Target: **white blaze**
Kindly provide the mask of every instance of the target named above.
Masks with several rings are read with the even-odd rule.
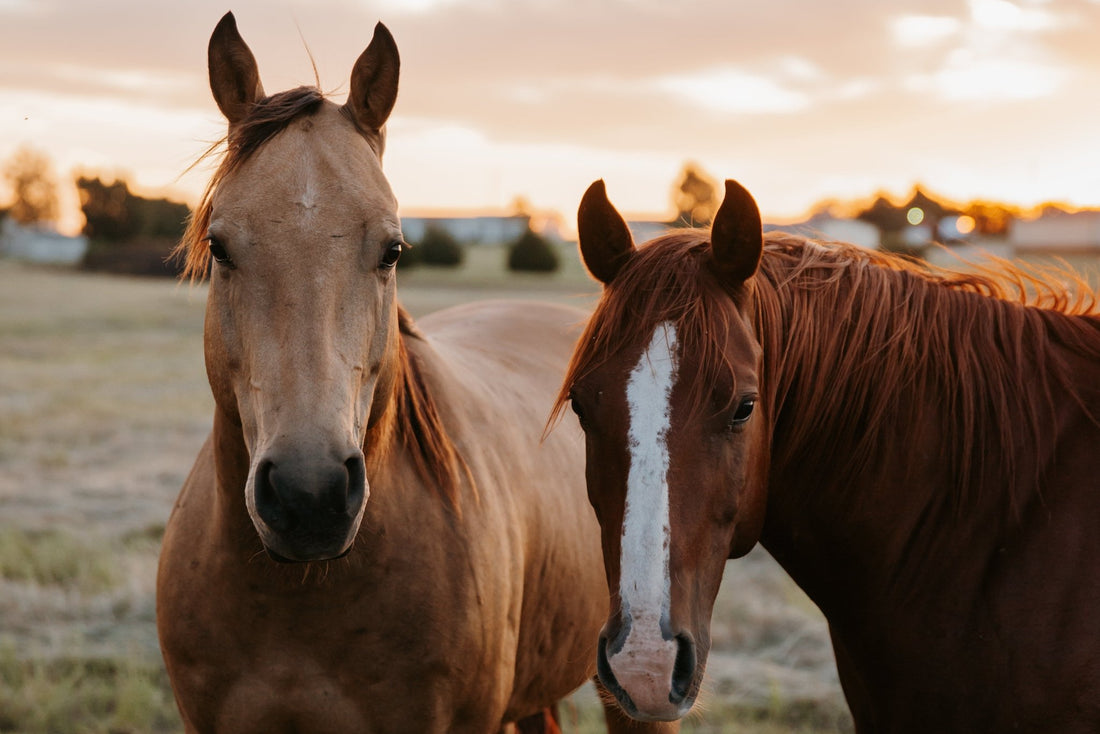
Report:
[[[667,478],[669,466],[669,454],[666,439],[671,417],[670,396],[677,377],[677,335],[673,323],[663,322],[657,326],[649,344],[631,373],[626,391],[629,414],[628,445],[630,458],[621,543],[620,592],[624,610],[632,619],[632,626],[625,648],[643,641],[643,646],[674,644],[661,639],[660,620],[668,615],[670,599],[669,560],[669,504]]]

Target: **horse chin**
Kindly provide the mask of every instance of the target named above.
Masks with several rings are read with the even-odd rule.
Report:
[[[307,557],[303,557],[297,554],[292,558],[283,555],[276,551],[266,544],[264,544],[264,550],[270,559],[279,563],[286,564],[294,564],[331,561],[341,559],[348,555],[351,549],[351,543],[344,550],[337,553],[335,555],[322,553],[317,554]]]
[[[688,714],[694,704],[695,697],[693,696],[680,704],[664,703],[655,707],[640,708],[629,695],[618,685],[611,686],[601,678],[603,683],[614,696],[618,704],[629,717],[638,721],[650,723],[678,721]]]
[[[322,562],[335,560],[345,557],[351,551],[358,528],[358,522],[344,532],[327,538],[318,537],[314,534],[310,537],[296,537],[292,535],[273,533],[270,528],[257,526],[263,548],[270,559],[279,563],[288,564]]]

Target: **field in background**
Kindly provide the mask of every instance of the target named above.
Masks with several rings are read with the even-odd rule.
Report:
[[[159,541],[171,504],[210,425],[212,404],[204,373],[201,331],[205,287],[32,268],[0,260],[0,732],[112,733],[175,732],[181,730],[156,645],[153,588]],[[713,622],[714,643],[702,713],[684,726],[685,732],[850,732],[822,616],[765,553],[729,564]],[[414,315],[477,298],[503,297],[548,300],[590,307],[598,289],[584,275],[575,257],[566,258],[564,271],[552,276],[510,276],[504,272],[502,250],[472,249],[464,267],[455,273],[422,269],[399,273],[399,297]],[[602,731],[593,692],[586,688],[565,707],[566,732]]]

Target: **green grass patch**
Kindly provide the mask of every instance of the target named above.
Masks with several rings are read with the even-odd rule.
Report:
[[[164,522],[155,522],[140,528],[135,528],[124,533],[121,537],[122,546],[130,550],[137,550],[142,551],[160,546],[166,527]]]
[[[67,734],[172,734],[183,730],[163,666],[134,660],[65,658],[50,660],[20,660],[11,645],[0,645],[0,732]]]
[[[741,734],[850,734],[854,729],[850,715],[846,709],[815,701],[785,701],[774,699],[766,707],[740,706],[725,704],[713,705],[696,718],[690,717],[684,721],[681,732],[696,734],[723,734],[727,732],[737,732]]]
[[[76,588],[85,593],[94,593],[107,590],[115,586],[119,581],[112,549],[102,543],[96,543],[60,530],[48,530],[34,531],[8,527],[0,529],[0,577],[12,581],[52,586],[62,586]]]

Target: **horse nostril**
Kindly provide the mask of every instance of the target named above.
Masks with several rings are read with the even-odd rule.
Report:
[[[271,461],[266,459],[261,461],[257,467],[255,477],[255,499],[256,509],[267,525],[277,532],[286,532],[292,529],[296,524],[293,514],[281,498],[274,480],[274,472],[275,464]]]
[[[597,653],[597,675],[600,681],[606,689],[610,693],[617,699],[621,707],[629,713],[636,712],[636,707],[630,696],[618,681],[608,659],[608,647],[609,641],[606,635],[602,634],[598,638]]]
[[[359,509],[365,498],[366,483],[364,459],[362,453],[358,453],[346,461],[344,465],[346,470],[348,483],[344,506],[341,510],[346,511],[348,515],[353,517],[358,514]]]
[[[346,463],[337,467],[335,466],[330,469],[328,479],[318,497],[318,506],[327,511],[338,514],[344,514],[348,505],[348,500],[350,469]]]
[[[691,690],[691,685],[695,675],[697,661],[694,642],[688,633],[682,633],[675,636],[678,646],[677,654],[674,663],[669,700],[675,704],[680,704],[686,699]]]
[[[597,674],[602,683],[610,690],[618,688],[617,682],[608,660],[607,651],[607,637],[603,635],[599,636],[597,648]]]

